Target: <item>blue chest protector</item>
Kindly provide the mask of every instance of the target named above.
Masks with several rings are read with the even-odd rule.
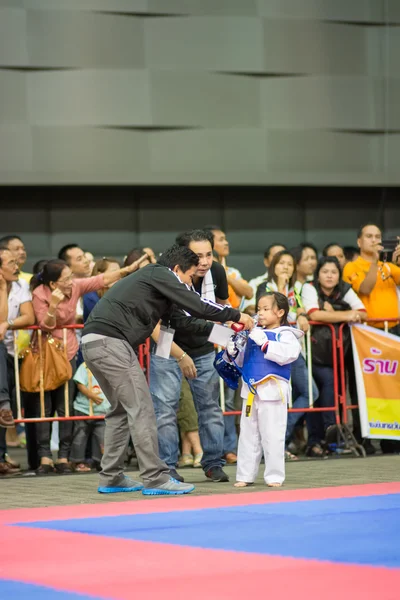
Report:
[[[252,340],[248,338],[246,346],[244,358],[244,364],[242,368],[238,367],[235,362],[231,363],[226,362],[223,357],[224,351],[218,353],[214,362],[214,366],[220,376],[230,388],[237,389],[240,377],[252,388],[253,386],[269,377],[279,377],[287,381],[290,380],[291,369],[290,365],[281,366],[276,363],[265,358],[259,346]],[[272,331],[264,330],[266,337],[271,341],[275,341],[279,340],[279,333]]]
[[[282,366],[268,359],[268,351],[265,357],[260,347],[254,341],[249,338],[247,342],[243,361],[242,374],[244,381],[248,384],[255,385],[270,377],[278,377],[286,381],[290,381],[291,369],[290,364]],[[263,330],[269,341],[275,341],[279,340],[279,334],[272,331]]]

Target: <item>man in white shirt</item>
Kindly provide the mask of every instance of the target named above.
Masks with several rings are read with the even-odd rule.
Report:
[[[6,428],[14,428],[14,421],[11,406],[11,397],[13,385],[14,367],[13,363],[14,347],[13,329],[34,325],[35,319],[28,283],[24,280],[19,278],[18,264],[11,251],[0,247],[0,475],[12,474],[13,470],[6,460],[6,444],[5,440]]]

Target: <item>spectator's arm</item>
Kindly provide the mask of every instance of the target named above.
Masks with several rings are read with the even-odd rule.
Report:
[[[14,329],[18,329],[30,326],[35,324],[35,314],[33,309],[33,305],[31,301],[26,301],[20,305],[19,313],[20,312],[18,317],[14,321],[14,325],[8,328],[12,330]]]
[[[345,267],[343,273],[343,280],[350,284],[355,292],[365,295],[369,295],[375,287],[377,279],[378,268],[378,263],[371,263],[368,273],[366,274],[362,272],[353,271],[352,263],[348,263]]]
[[[240,279],[227,275],[227,279],[228,283],[233,289],[236,294],[241,297],[245,296],[244,297],[249,300],[253,298],[253,291],[251,287],[244,279]]]
[[[393,264],[390,264],[391,274],[396,284],[396,285],[400,286],[400,266],[397,266]]]
[[[84,385],[80,383],[77,383],[77,387],[80,392],[90,400],[92,400],[97,405],[102,404],[103,400],[99,395],[90,390],[89,389],[89,388]]]
[[[351,310],[347,311],[321,310],[316,310],[311,312],[311,320],[316,322],[329,323],[356,322],[360,322],[367,319],[365,311],[359,311]]]
[[[50,303],[50,306],[44,299],[37,296],[33,293],[33,300],[32,302],[37,324],[41,329],[48,330],[54,330],[56,327],[56,311],[57,305]]]
[[[0,275],[0,323],[3,322],[7,321],[8,315],[8,304],[7,285],[5,280],[1,274]]]

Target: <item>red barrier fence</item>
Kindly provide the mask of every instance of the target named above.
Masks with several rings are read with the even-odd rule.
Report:
[[[17,341],[17,334],[19,330],[13,330],[14,338],[14,367],[16,387],[17,415],[16,423],[25,423],[62,421],[95,420],[99,420],[104,419],[104,416],[97,416],[93,415],[92,401],[90,400],[90,414],[87,416],[69,416],[69,408],[68,381],[64,386],[65,417],[46,417],[44,406],[44,389],[40,389],[40,417],[27,419],[23,418],[19,378],[19,359]],[[149,377],[150,353],[150,342],[149,338],[146,342],[138,347],[138,359],[141,366],[145,373],[148,381]],[[84,324],[74,324],[63,327],[63,339],[64,347],[66,344],[66,329],[83,329]],[[40,331],[39,326],[31,326],[23,329],[29,330]]]
[[[312,387],[312,360],[311,331],[305,337],[305,344],[309,384],[309,396],[310,400],[308,408],[294,408],[290,405],[288,411],[294,413],[334,412],[338,432],[337,442],[343,441],[345,446],[350,448],[358,456],[365,456],[365,451],[356,441],[348,425],[348,411],[358,409],[358,405],[353,404],[347,405],[346,392],[346,377],[343,335],[344,327],[349,326],[345,323],[340,324],[337,335],[335,327],[331,324],[311,321],[310,325],[314,327],[328,327],[331,333],[332,343],[332,364],[334,379],[334,404],[330,407],[313,406]],[[67,395],[65,396],[66,412],[67,417],[44,417],[44,401],[41,402],[41,416],[37,418],[24,419],[22,415],[19,381],[19,362],[17,348],[17,330],[14,330],[14,343],[15,357],[14,362],[16,382],[18,415],[15,423],[52,421],[102,419],[104,416],[69,416],[69,400]],[[147,381],[149,381],[150,353],[150,339],[139,347],[137,353],[140,364],[146,375]],[[397,323],[399,319],[376,319],[367,322],[375,323],[380,322],[385,324],[386,332],[389,322]],[[82,329],[83,325],[74,324],[63,328],[65,341],[66,329]],[[224,411],[223,415],[240,415],[242,411]],[[37,325],[25,329],[38,330]]]

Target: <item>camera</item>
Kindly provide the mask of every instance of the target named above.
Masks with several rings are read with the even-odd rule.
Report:
[[[384,239],[382,240],[381,245],[383,246],[383,250],[381,250],[379,256],[379,260],[385,262],[392,262],[393,254],[394,251],[397,246],[400,243],[398,238],[395,239]]]

